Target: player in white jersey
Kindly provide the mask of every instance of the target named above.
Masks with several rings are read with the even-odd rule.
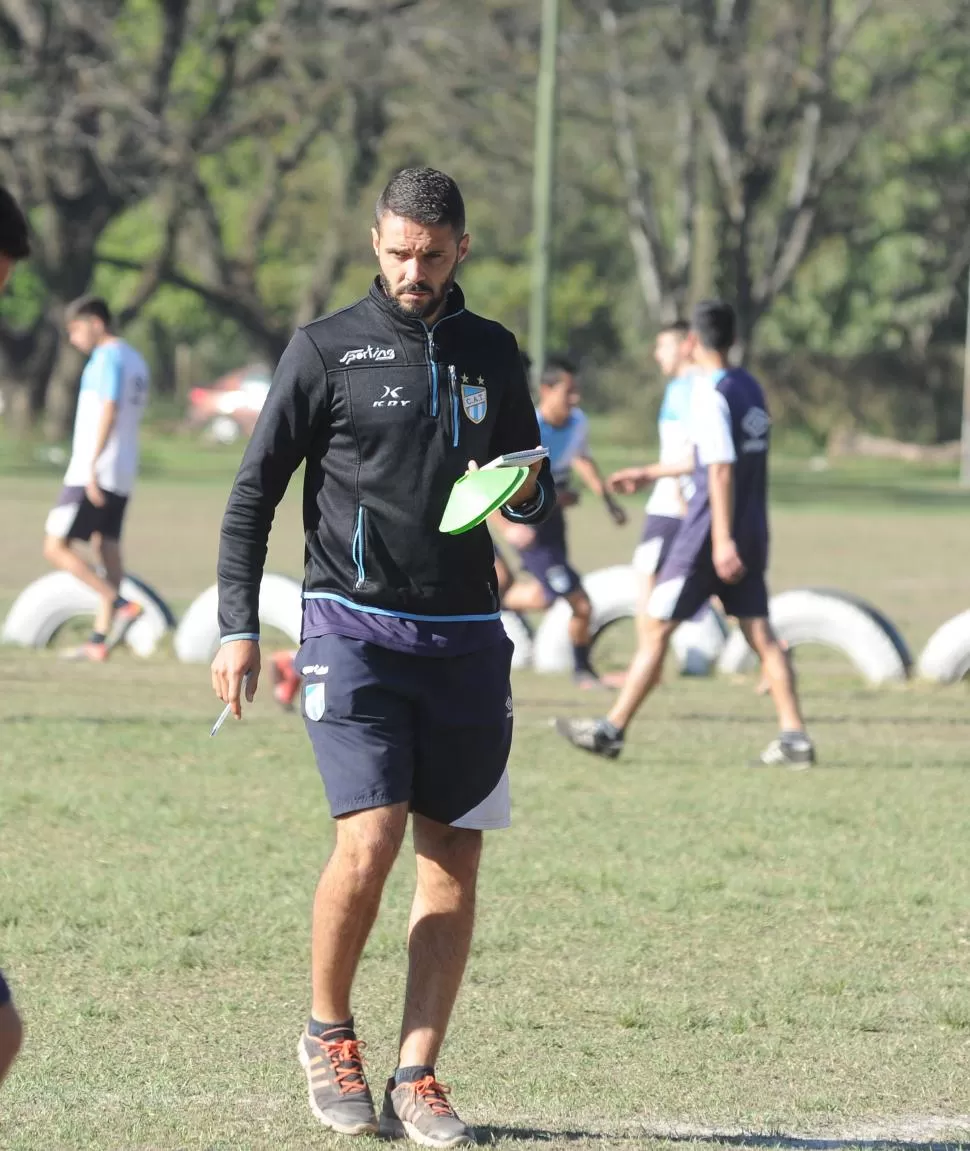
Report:
[[[579,575],[569,562],[565,517],[562,510],[578,502],[578,494],[569,486],[574,471],[589,489],[604,500],[608,514],[617,525],[626,524],[626,512],[612,498],[589,451],[587,416],[579,409],[580,393],[573,366],[563,358],[551,357],[540,379],[540,395],[537,413],[542,443],[550,452],[550,462],[558,494],[558,506],[543,523],[534,528],[504,521],[494,523],[497,533],[519,551],[523,567],[533,580],[513,582],[502,597],[502,607],[515,612],[544,612],[559,596],[566,600],[573,612],[568,629],[574,657],[574,679],[579,687],[596,687],[600,682],[590,663],[590,627],[592,607]]]
[[[87,296],[68,306],[66,317],[68,337],[73,346],[89,358],[82,375],[76,413],[71,455],[58,503],[46,518],[44,554],[51,564],[76,576],[98,594],[101,600],[89,641],[72,654],[77,658],[102,662],[141,612],[140,606],[119,596],[123,569],[120,541],[125,509],[137,475],[139,450],[138,435],[147,400],[150,373],[140,353],[113,334],[111,312],[103,299]],[[73,548],[76,541],[91,542],[103,576]]]
[[[689,328],[687,321],[677,321],[660,330],[656,339],[654,358],[668,380],[658,419],[660,458],[656,464],[623,469],[611,475],[607,482],[610,489],[630,494],[653,483],[654,488],[647,502],[641,540],[634,554],[634,566],[641,575],[640,622],[645,618],[645,607],[655,583],[656,574],[668,554],[682,523],[692,486],[688,473],[692,470],[694,449],[691,441],[690,422],[694,370],[685,354],[685,343]]]

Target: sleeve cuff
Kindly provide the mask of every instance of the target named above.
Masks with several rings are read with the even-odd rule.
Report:
[[[245,640],[259,642],[260,638],[259,633],[234,633],[221,637],[220,642],[220,646],[230,642]]]
[[[540,484],[537,490],[537,494],[534,499],[513,508],[507,504],[503,505],[503,512],[508,519],[515,521],[529,519],[537,515],[544,505],[546,496],[543,486]]]

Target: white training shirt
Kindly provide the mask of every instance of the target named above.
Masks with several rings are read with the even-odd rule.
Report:
[[[717,385],[726,373],[722,370],[696,377],[691,408],[690,433],[696,449],[698,467],[705,467],[720,463],[735,463],[737,458],[734,442],[731,414],[727,399],[722,392],[717,390]]]
[[[148,395],[149,373],[145,361],[134,348],[120,340],[114,340],[96,347],[82,373],[73,434],[72,453],[64,480],[65,486],[86,486],[92,477],[92,465],[104,401],[114,401],[117,405],[115,420],[105,448],[97,462],[96,477],[100,488],[121,495],[129,495],[136,478],[139,452],[138,439],[139,425],[145,409]]]
[[[691,430],[693,375],[681,375],[670,380],[665,391],[658,419],[660,452],[659,459],[662,464],[679,463],[689,457],[693,442]],[[679,477],[663,477],[656,482],[646,504],[646,514],[671,518],[684,518],[685,504],[694,489],[690,476]]]

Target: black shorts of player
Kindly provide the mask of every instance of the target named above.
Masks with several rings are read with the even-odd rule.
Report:
[[[11,1002],[12,997],[9,987],[4,978],[2,971],[0,971],[0,1008]]]
[[[727,584],[718,577],[709,554],[702,554],[686,569],[676,563],[676,553],[657,575],[657,582],[648,604],[648,614],[655,619],[670,621],[685,621],[691,619],[713,595],[719,598],[727,615],[740,619],[768,618],[768,591],[764,574],[760,571],[748,571],[739,583]]]
[[[522,551],[520,556],[523,568],[538,580],[543,589],[547,605],[552,603],[556,598],[569,596],[581,587],[581,577],[569,563],[568,558],[565,518],[561,508],[556,508],[546,521],[536,527],[534,544]]]
[[[86,541],[94,534],[100,534],[105,540],[120,540],[128,497],[109,491],[103,491],[105,506],[99,507],[89,500],[83,487],[65,486],[61,491],[57,503],[47,517],[46,534],[60,539]]]
[[[507,638],[471,654],[437,657],[405,654],[356,639],[330,635],[304,640],[295,664],[303,673],[302,711],[334,818],[370,808],[408,802],[410,810],[443,824],[483,830],[507,827],[510,817],[507,763],[511,745],[513,721],[509,678],[513,645]]]

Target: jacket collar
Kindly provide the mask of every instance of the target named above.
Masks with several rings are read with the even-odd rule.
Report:
[[[390,301],[384,291],[379,275],[372,282],[368,295],[369,299],[373,302],[396,324],[406,329],[413,329],[423,333],[429,331],[428,327],[422,319],[405,317]],[[432,327],[436,325],[446,318],[460,313],[465,307],[464,294],[456,282],[450,291],[445,303],[445,308]]]

